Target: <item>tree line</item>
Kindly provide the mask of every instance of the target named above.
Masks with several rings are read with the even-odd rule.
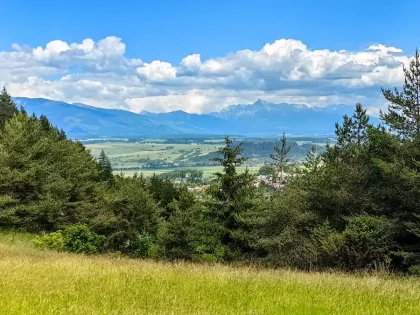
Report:
[[[385,99],[390,103],[388,111],[380,114],[382,123],[377,126],[370,124],[366,110],[358,103],[352,116],[345,115],[342,122],[336,124],[337,142],[320,154],[315,146],[308,152],[304,169],[287,169],[289,148],[284,136],[272,152],[272,166],[278,174],[289,173],[286,187],[267,196],[263,187],[254,186],[255,176],[248,171],[237,173],[237,167],[245,162],[242,146],[228,137],[214,160],[223,167],[204,194],[197,197],[183,185],[175,186],[168,178],[156,176],[145,178],[141,174],[130,177],[114,175],[108,159],[103,152],[97,161],[80,143],[66,138],[65,133],[52,126],[46,117],[29,116],[23,109],[18,110],[5,89],[0,96],[0,227],[22,229],[42,234],[34,241],[38,246],[83,253],[118,252],[134,257],[191,261],[255,263],[277,267],[285,266],[307,270],[320,270],[324,269],[353,270],[383,268],[393,271],[420,274],[420,58],[417,51],[408,68],[404,68],[405,80],[402,91],[382,89]]]

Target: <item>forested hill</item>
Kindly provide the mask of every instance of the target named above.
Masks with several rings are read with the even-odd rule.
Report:
[[[352,113],[354,106],[336,105],[328,106],[323,108],[292,104],[274,104],[259,100],[253,104],[229,106],[220,112],[207,114],[191,114],[181,111],[177,111],[166,113],[158,113],[142,112],[138,114],[123,110],[98,108],[81,104],[72,104],[39,98],[27,98],[17,97],[13,99],[19,107],[23,106],[28,113],[34,113],[38,116],[45,115],[57,127],[64,130],[70,138],[82,138],[103,136],[114,137],[134,137],[138,136],[163,137],[186,134],[213,135],[276,136],[284,132],[297,135],[326,135],[333,134],[335,122],[340,121],[343,115]]]
[[[373,125],[362,104],[357,104],[351,116],[345,116],[335,125],[336,143],[320,153],[314,145],[308,153],[302,170],[289,162],[290,148],[287,137],[283,136],[270,155],[270,169],[259,183],[255,175],[247,170],[240,172],[238,168],[247,161],[243,148],[227,136],[213,161],[221,166],[207,187],[196,192],[158,176],[151,177],[114,175],[109,159],[103,151],[96,160],[80,142],[70,140],[44,116],[37,117],[17,108],[5,89],[0,93],[0,229],[23,230],[41,234],[34,240],[37,247],[87,254],[115,252],[129,257],[204,262],[233,262],[314,270],[339,270],[343,271],[382,270],[401,273],[420,274],[420,86],[420,57],[417,51],[407,70],[403,90],[383,89],[383,96],[390,104],[387,112],[381,115],[381,126]]]

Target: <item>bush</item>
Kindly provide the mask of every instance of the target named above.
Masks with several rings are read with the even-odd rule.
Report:
[[[34,245],[39,248],[49,249],[52,250],[63,251],[64,249],[64,239],[61,231],[57,231],[57,232],[50,233],[46,235],[37,236],[33,241]]]
[[[65,229],[63,233],[64,239],[63,245],[65,250],[69,252],[78,253],[94,254],[100,252],[103,248],[105,240],[105,237],[97,234],[91,231],[87,226],[80,224],[69,226],[69,227]]]
[[[137,238],[135,246],[135,256],[137,257],[146,258],[152,256],[154,256],[151,252],[155,251],[153,246],[154,244],[152,237],[146,234],[142,234],[137,236]]]
[[[410,266],[408,269],[409,273],[414,274],[412,275],[420,276],[420,265],[412,265],[414,266]]]
[[[381,217],[376,217],[365,215],[351,217],[346,219],[347,225],[343,233],[345,250],[346,263],[353,269],[357,269],[371,267],[386,262],[390,255],[394,246],[392,229],[393,231],[393,225],[388,219]]]
[[[340,264],[343,251],[344,244],[344,240],[343,235],[331,228],[327,221],[324,224],[313,229],[311,236],[311,241],[309,247],[313,254],[314,260],[314,264],[319,267],[336,267]]]

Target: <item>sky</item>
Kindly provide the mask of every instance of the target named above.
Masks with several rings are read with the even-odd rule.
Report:
[[[347,1],[317,0],[284,1],[278,0],[200,0],[139,0],[135,1],[85,0],[61,1],[0,0],[0,85],[4,85],[13,96],[40,97],[61,101],[84,103],[98,107],[127,109],[136,112],[143,110],[162,112],[177,110],[198,113],[217,111],[228,105],[254,103],[258,98],[277,103],[286,102],[319,106],[361,103],[373,113],[387,105],[380,92],[381,87],[400,87],[403,82],[402,64],[407,64],[419,42],[417,27],[411,21],[417,21],[420,4],[418,0]]]

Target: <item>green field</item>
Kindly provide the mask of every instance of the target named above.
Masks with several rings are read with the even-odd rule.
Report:
[[[419,314],[420,288],[420,280],[416,278],[367,275],[350,275],[326,273],[307,273],[284,270],[258,270],[244,267],[236,268],[221,265],[209,266],[181,263],[171,264],[102,256],[90,257],[39,250],[32,248],[29,234],[0,234],[0,314],[190,314],[361,314],[365,315],[370,314]]]
[[[174,170],[176,169],[159,169],[155,170],[151,170],[131,171],[123,171],[124,176],[132,176],[137,173],[138,174],[142,174],[147,177],[152,175],[154,174],[158,175],[166,173]],[[220,166],[205,166],[203,167],[192,167],[195,169],[202,170],[204,174],[203,175],[204,178],[209,178],[213,176],[215,172],[221,172],[223,168]],[[242,166],[238,166],[240,167],[237,167],[238,172],[244,172],[246,168],[248,168],[250,172],[256,173],[260,167],[258,166],[252,166],[248,167]],[[116,175],[120,173],[120,171],[115,171]]]
[[[86,147],[91,150],[91,151],[94,156],[98,156],[102,148],[110,160],[114,169],[133,167],[139,167],[141,164],[140,160],[145,159],[167,161],[165,162],[173,163],[180,159],[187,159],[193,156],[201,156],[215,151],[223,145],[217,144],[168,144],[157,141],[153,142],[140,143],[118,142],[108,142],[93,144],[86,144]]]
[[[162,143],[159,141],[151,142],[132,143],[126,142],[107,142],[95,144],[87,144],[86,147],[91,150],[92,154],[97,157],[103,149],[109,158],[116,174],[120,173],[121,169],[132,168],[137,168],[142,164],[139,160],[144,159],[159,160],[174,163],[178,159],[187,159],[193,156],[202,156],[215,151],[223,145],[219,144],[168,144]],[[131,176],[136,173],[141,173],[146,176],[150,176],[153,174],[160,174],[175,170],[173,166],[167,168],[135,170],[123,170],[124,175]],[[223,169],[218,166],[194,166],[185,168],[192,168],[202,170],[205,178],[210,178],[215,172],[219,172]],[[257,171],[260,166],[249,166],[250,171]],[[246,167],[238,167],[238,171],[244,171]]]

